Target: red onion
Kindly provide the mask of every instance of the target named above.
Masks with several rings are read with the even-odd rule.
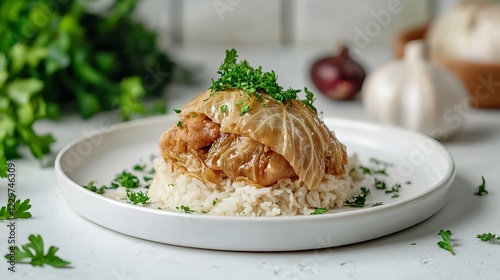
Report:
[[[313,82],[319,91],[332,98],[338,100],[345,100],[352,99],[361,90],[363,82],[366,76],[364,69],[356,62],[349,57],[348,48],[342,44],[340,53],[336,56],[327,57],[320,59],[313,64],[311,68],[311,77]]]

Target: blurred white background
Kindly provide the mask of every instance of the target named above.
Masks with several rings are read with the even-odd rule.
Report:
[[[137,15],[140,20],[160,33],[162,48],[174,44],[211,44],[221,43],[244,44],[313,44],[321,43],[332,44],[340,42],[346,42],[359,48],[365,47],[371,44],[385,44],[391,42],[396,33],[408,27],[424,24],[453,5],[457,0],[291,0],[143,0],[138,8]]]

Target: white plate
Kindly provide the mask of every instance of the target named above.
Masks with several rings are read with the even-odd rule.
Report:
[[[441,144],[426,136],[402,129],[341,119],[325,118],[326,125],[334,130],[339,140],[346,145],[349,153],[357,153],[364,164],[371,157],[394,163],[390,177],[401,183],[411,181],[411,185],[404,184],[398,198],[394,198],[382,192],[371,191],[365,208],[345,207],[341,210],[319,215],[284,217],[234,217],[179,213],[148,208],[125,203],[92,192],[80,187],[95,179],[102,183],[111,181],[117,173],[130,168],[141,159],[147,159],[152,154],[158,154],[158,139],[162,132],[177,122],[177,115],[168,115],[119,124],[80,138],[67,145],[57,156],[55,169],[64,198],[76,213],[97,224],[124,234],[158,242],[191,247],[226,250],[251,251],[282,251],[324,248],[355,243],[387,235],[414,225],[430,217],[443,207],[448,199],[455,172],[453,159]],[[382,206],[370,207],[374,202],[383,202]]]

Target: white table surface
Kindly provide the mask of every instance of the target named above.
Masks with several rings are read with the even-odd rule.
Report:
[[[477,233],[490,232],[500,234],[500,163],[500,110],[475,110],[467,111],[465,125],[457,135],[444,144],[455,159],[457,173],[450,200],[443,209],[427,220],[406,230],[381,238],[357,244],[328,249],[294,252],[268,253],[229,252],[177,247],[134,238],[98,226],[74,213],[62,197],[52,165],[44,168],[24,150],[25,158],[12,161],[16,165],[17,193],[20,198],[31,198],[33,219],[16,221],[16,244],[26,244],[29,234],[41,234],[47,245],[55,245],[60,248],[58,255],[71,262],[72,268],[58,269],[46,266],[42,268],[17,263],[15,273],[8,272],[8,262],[0,262],[0,279],[109,279],[116,280],[149,279],[378,279],[500,279],[500,246],[481,242],[476,237]],[[309,66],[314,58],[328,51],[328,46],[271,47],[267,46],[237,46],[240,56],[249,60],[252,65],[262,65],[265,70],[274,69],[279,76],[279,82],[286,87],[301,88],[305,85],[314,90],[309,77]],[[196,85],[174,85],[169,87],[165,96],[170,109],[179,108],[189,99],[209,86],[210,81],[223,58],[226,46],[189,46],[182,48],[174,48],[170,52],[177,60],[189,65],[200,66],[200,83]],[[72,140],[98,128],[105,121],[120,122],[117,113],[102,113],[84,122],[75,115],[70,115],[57,122],[43,121],[36,126],[40,132],[52,132],[58,142],[53,145],[54,154]],[[359,101],[336,102],[317,94],[316,106],[326,115],[370,122]],[[392,58],[390,48],[370,46],[357,55],[368,70]],[[450,229],[453,233],[455,256],[435,245],[441,239],[437,234],[440,229]],[[3,256],[7,251],[8,229],[4,220],[0,225],[0,247]],[[481,182],[481,175],[486,179],[488,195],[480,197],[473,194]],[[7,186],[2,182],[0,189],[0,204],[6,205]]]

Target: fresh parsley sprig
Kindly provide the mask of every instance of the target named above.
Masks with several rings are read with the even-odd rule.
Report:
[[[442,238],[443,240],[438,242],[437,245],[441,248],[448,251],[453,255],[455,254],[455,253],[452,246],[451,235],[452,234],[450,230],[440,230],[439,234]]]
[[[8,200],[8,205],[0,207],[0,220],[15,219],[27,219],[32,217],[32,214],[28,210],[32,207],[30,203],[30,199],[25,199],[22,203],[20,199],[16,200],[16,196],[12,195]]]
[[[55,255],[59,248],[54,246],[50,246],[46,255],[44,252],[44,243],[42,238],[40,235],[36,235],[31,234],[28,238],[30,242],[22,246],[22,250],[15,246],[13,250],[15,254],[15,262],[20,263],[24,260],[30,260],[29,264],[36,266],[44,266],[44,264],[50,265],[57,268],[67,267],[71,262],[66,261]],[[9,261],[11,256],[7,254],[5,257]]]
[[[217,80],[212,80],[212,85],[210,88],[212,95],[219,91],[231,89],[241,89],[249,99],[253,95],[259,102],[263,102],[262,93],[267,93],[277,102],[286,104],[292,100],[298,98],[297,94],[302,90],[290,89],[284,90],[284,88],[278,84],[275,71],[263,72],[262,67],[254,68],[245,60],[237,62],[238,55],[236,49],[226,50],[226,56],[223,63],[220,66],[217,72],[220,76]],[[314,100],[314,95],[305,87],[306,100],[301,101],[316,113],[316,109],[312,104]],[[243,105],[240,109],[240,116],[251,110],[249,104],[239,104]]]

